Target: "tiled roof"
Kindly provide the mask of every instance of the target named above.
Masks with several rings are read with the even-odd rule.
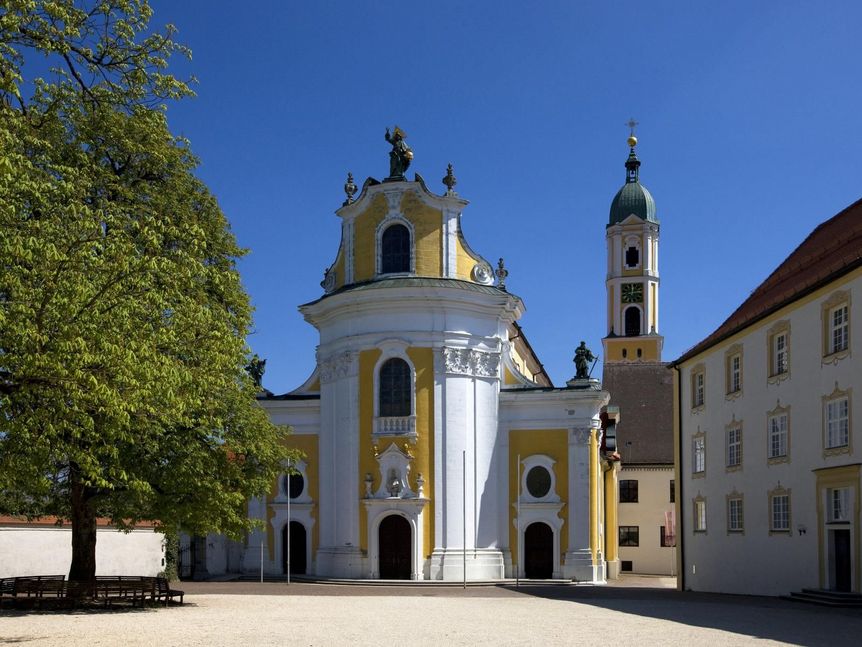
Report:
[[[683,354],[674,364],[678,364],[700,353],[784,306],[810,293],[862,265],[862,200],[859,200],[817,227],[764,282],[759,285],[734,313],[709,336]]]

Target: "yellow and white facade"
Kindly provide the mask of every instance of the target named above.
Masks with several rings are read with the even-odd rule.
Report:
[[[324,295],[299,309],[320,334],[316,367],[304,385],[288,394],[260,396],[273,422],[293,427],[290,443],[304,453],[298,476],[281,478],[268,497],[249,502],[249,514],[261,520],[266,530],[250,534],[242,559],[242,571],[282,576],[289,558],[292,572],[325,577],[358,579],[491,580],[517,576],[601,582],[606,578],[606,532],[615,540],[616,530],[606,525],[616,512],[606,508],[605,485],[615,486],[602,459],[600,410],[609,399],[596,380],[573,381],[565,388],[553,388],[517,323],[525,309],[521,298],[507,291],[488,262],[470,249],[462,235],[459,221],[467,202],[450,189],[443,195],[431,193],[417,174],[416,179],[367,180],[355,202],[350,199],[336,212],[343,224],[340,245],[323,283]]]

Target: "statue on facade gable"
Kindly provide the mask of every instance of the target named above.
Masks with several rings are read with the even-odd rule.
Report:
[[[581,341],[579,346],[576,349],[573,360],[576,366],[576,374],[575,379],[589,379],[590,368],[589,366],[590,362],[596,363],[595,362],[598,358],[592,354],[591,350],[587,348],[584,341]]]
[[[246,367],[246,370],[258,388],[262,388],[262,380],[265,370],[266,360],[261,358],[256,354],[254,354]]]
[[[406,172],[413,158],[413,152],[405,142],[406,134],[396,125],[391,135],[389,128],[386,129],[385,138],[392,146],[390,153],[390,170],[389,179],[403,179]]]

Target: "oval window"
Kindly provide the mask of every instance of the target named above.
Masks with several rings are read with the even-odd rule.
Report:
[[[544,497],[549,493],[551,486],[551,476],[549,472],[546,468],[539,466],[535,466],[528,471],[526,481],[527,490],[531,496],[538,499]]]
[[[284,487],[290,499],[296,499],[301,495],[304,489],[304,476],[300,473],[285,475],[284,482]]]

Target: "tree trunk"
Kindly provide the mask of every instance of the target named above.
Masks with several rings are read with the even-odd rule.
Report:
[[[93,495],[92,489],[85,486],[80,480],[76,466],[71,467],[71,509],[72,539],[72,559],[68,579],[72,581],[91,583],[95,581],[96,565],[96,543],[97,537],[96,514],[92,505]]]

